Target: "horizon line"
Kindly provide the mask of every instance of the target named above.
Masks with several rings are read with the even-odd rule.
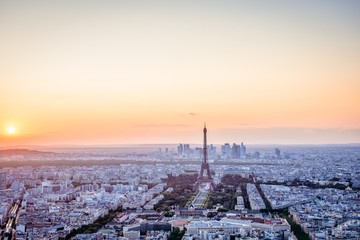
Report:
[[[198,145],[202,145],[202,143],[191,143],[180,142],[176,143],[138,143],[122,144],[124,143],[116,144],[48,144],[50,145],[42,144],[29,144],[7,145],[0,145],[1,149],[7,148],[8,149],[26,147],[37,147],[52,148],[50,147],[57,148],[75,148],[80,147],[87,148],[102,147],[107,148],[105,147],[111,148],[115,147],[136,146],[140,146],[163,145],[177,145],[181,144]],[[244,145],[251,146],[272,146],[276,145],[281,146],[313,146],[336,145],[359,145],[360,147],[360,142],[351,142],[347,143],[247,143]],[[222,143],[211,143],[207,145],[215,145],[223,145],[231,142],[226,142]]]

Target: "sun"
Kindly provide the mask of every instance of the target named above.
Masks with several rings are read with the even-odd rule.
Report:
[[[13,127],[8,127],[7,131],[10,135],[11,134],[15,133],[15,128]]]

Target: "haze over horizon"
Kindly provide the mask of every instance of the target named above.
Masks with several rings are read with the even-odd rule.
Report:
[[[208,122],[208,143],[243,142],[250,144],[325,144],[360,143],[360,1],[354,1],[249,1],[100,1],[28,1],[20,0],[0,2],[0,31],[3,35],[0,50],[0,146],[19,145],[43,145],[74,144],[78,145],[111,144],[201,143],[203,123]]]

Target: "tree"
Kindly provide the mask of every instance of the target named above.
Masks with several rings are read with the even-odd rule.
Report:
[[[180,230],[177,226],[171,233],[168,239],[169,240],[181,240],[186,231],[186,228],[184,228],[181,232]]]

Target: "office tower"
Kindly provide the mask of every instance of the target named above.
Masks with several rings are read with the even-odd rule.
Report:
[[[225,144],[221,146],[221,153],[225,158],[229,159],[231,155],[231,147],[229,143],[225,143]]]
[[[277,157],[277,159],[280,159],[281,152],[279,148],[275,148],[275,154]]]
[[[243,145],[243,141],[240,146],[240,155],[242,158],[246,158],[246,148],[244,144]]]
[[[231,150],[232,154],[232,158],[235,159],[239,159],[240,157],[240,145],[238,145],[235,143],[234,142]]]
[[[216,147],[212,144],[211,144],[208,152],[209,156],[214,157],[216,157]]]
[[[191,152],[189,144],[184,144],[184,153],[187,155],[189,155]]]
[[[6,174],[5,172],[0,172],[0,190],[5,190],[7,189]]]
[[[183,153],[183,144],[179,144],[178,149],[178,155],[182,155]]]

